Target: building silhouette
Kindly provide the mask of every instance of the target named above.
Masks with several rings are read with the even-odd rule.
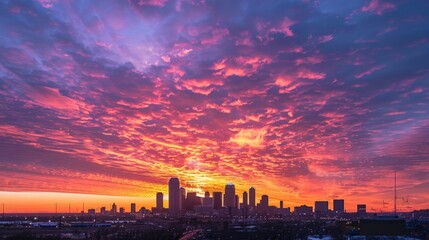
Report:
[[[302,206],[295,206],[294,209],[294,213],[300,215],[308,215],[313,213],[313,207],[304,205],[300,205]]]
[[[244,191],[243,194],[243,207],[246,208],[247,208],[248,204],[248,195],[246,191]]]
[[[358,215],[362,215],[366,214],[366,204],[357,204],[357,211]]]
[[[136,213],[136,204],[135,203],[131,203],[130,208],[130,212],[132,213]]]
[[[179,179],[177,178],[171,178],[169,181],[169,213],[172,214],[178,214],[180,210],[180,186]]]
[[[225,193],[224,206],[230,208],[234,208],[235,206],[235,187],[232,183],[228,183],[225,187]]]
[[[186,189],[183,187],[181,187],[180,190],[180,199],[179,204],[180,210],[184,210],[185,209],[186,193]]]
[[[249,207],[251,208],[255,208],[256,204],[256,192],[254,187],[251,187],[249,190]]]
[[[112,214],[116,214],[117,212],[117,207],[115,203],[112,204],[111,212]]]
[[[156,209],[161,210],[164,208],[163,205],[163,194],[162,192],[158,192],[156,195]]]
[[[216,209],[220,209],[222,206],[222,192],[213,192],[213,208]]]
[[[333,211],[336,213],[344,213],[344,199],[334,199],[333,202]]]
[[[328,201],[315,201],[315,207],[314,211],[317,213],[327,213],[328,211]]]

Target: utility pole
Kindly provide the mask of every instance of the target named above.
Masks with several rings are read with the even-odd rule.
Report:
[[[397,214],[397,202],[396,204],[397,197],[397,193],[396,178],[396,171],[395,169],[394,176],[394,215],[396,218]]]

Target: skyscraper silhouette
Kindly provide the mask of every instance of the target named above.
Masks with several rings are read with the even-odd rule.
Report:
[[[334,212],[337,213],[344,213],[344,199],[335,199],[333,200]]]
[[[224,206],[230,208],[234,208],[235,206],[235,188],[234,184],[230,183],[228,183],[225,187],[225,199]]]
[[[253,208],[255,207],[256,197],[256,192],[254,187],[251,187],[249,190],[249,205],[252,209]]]
[[[169,181],[169,213],[174,214],[178,214],[180,210],[180,186],[179,179],[177,178],[171,178]]]
[[[163,208],[163,194],[162,192],[158,192],[156,195],[156,207],[158,210],[162,210]]]
[[[213,192],[213,208],[216,209],[220,209],[222,206],[222,192]]]
[[[248,205],[248,195],[246,191],[244,191],[243,194],[243,207],[247,207]]]

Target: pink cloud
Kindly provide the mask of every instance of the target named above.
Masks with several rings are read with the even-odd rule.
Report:
[[[52,8],[54,4],[55,2],[56,4],[56,0],[37,0],[39,3],[40,4],[45,8]]]
[[[332,34],[330,35],[328,35],[322,36],[318,38],[319,42],[319,43],[323,43],[328,42],[332,40],[334,38]]]
[[[141,6],[147,5],[151,6],[164,7],[168,1],[169,0],[141,0],[137,3]]]
[[[371,68],[368,70],[361,73],[354,75],[356,76],[354,77],[359,79],[363,77],[371,74],[375,72],[376,71],[381,70],[379,69],[383,68],[383,66],[378,66]]]
[[[382,15],[384,12],[393,10],[394,8],[395,10],[395,5],[391,3],[380,1],[382,0],[371,0],[368,4],[368,5],[362,7],[362,11],[364,12],[368,12],[373,13],[378,15]]]
[[[201,44],[206,45],[212,45],[217,44],[224,38],[229,35],[229,33],[228,29],[224,28],[220,29],[214,29],[212,33],[212,36],[208,38],[206,38],[201,41]]]
[[[294,25],[296,22],[291,20],[287,17],[285,17],[281,23],[276,28],[272,28],[271,27],[270,32],[279,32],[284,34],[289,37],[295,36],[294,35],[294,34],[290,27]]]
[[[315,80],[320,80],[325,78],[326,74],[324,73],[315,72],[308,70],[299,70],[297,74],[297,77],[302,78],[310,79]]]
[[[63,110],[79,110],[79,106],[78,102],[72,99],[61,94],[58,89],[54,88],[46,87],[35,87],[30,91],[29,96],[33,99],[34,103],[43,107],[47,108],[51,108]]]

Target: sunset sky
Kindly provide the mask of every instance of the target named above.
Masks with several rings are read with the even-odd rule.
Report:
[[[85,208],[107,206],[114,202],[129,209],[129,202],[136,202],[138,208],[155,206],[155,192],[162,191],[167,201],[168,178],[177,176],[188,191],[223,191],[226,183],[233,182],[239,195],[253,185],[256,189],[258,203],[262,194],[270,195],[270,205],[277,205],[284,199],[286,208],[302,204],[313,205],[315,200],[328,200],[330,209],[334,198],[344,198],[347,211],[356,211],[356,203],[366,203],[368,211],[393,211],[394,170],[398,180],[398,210],[405,211],[429,207],[429,1],[381,0],[301,0],[279,1],[221,0],[190,0],[66,1],[44,0],[34,1],[6,0],[0,2],[0,199],[8,212],[52,212],[57,202],[61,211],[68,211],[68,204],[72,203],[72,211],[80,211],[85,201]]]

